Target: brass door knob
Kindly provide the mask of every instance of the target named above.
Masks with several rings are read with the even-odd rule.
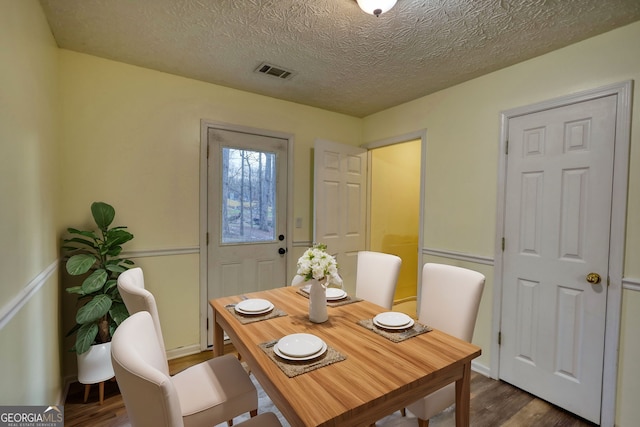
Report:
[[[586,277],[586,281],[590,283],[591,284],[597,284],[601,282],[601,277],[599,274],[595,273],[589,273]]]

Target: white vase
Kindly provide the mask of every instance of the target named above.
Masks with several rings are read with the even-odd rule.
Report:
[[[326,290],[322,283],[314,279],[309,280],[310,287],[309,294],[309,321],[316,323],[321,323],[328,320],[328,315],[326,301]]]

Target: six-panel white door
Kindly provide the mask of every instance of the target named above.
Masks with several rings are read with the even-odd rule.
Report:
[[[609,238],[614,150],[616,97],[610,96],[509,119],[505,214],[500,362],[500,378],[591,421],[599,423],[601,402],[609,250]],[[601,277],[600,283],[592,283],[595,277]]]
[[[355,293],[355,284],[357,261],[357,252],[366,248],[366,199],[367,177],[367,149],[323,140],[316,140],[314,147],[314,241],[326,244],[328,252],[336,256],[339,267],[340,274],[344,281],[345,290],[350,293]]]

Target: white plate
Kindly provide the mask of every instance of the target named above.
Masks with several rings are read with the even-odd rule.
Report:
[[[404,313],[396,312],[385,312],[377,315],[373,318],[374,323],[387,327],[397,328],[398,327],[408,327],[407,325],[412,322],[412,318]]]
[[[295,361],[301,361],[310,360],[320,356],[327,351],[327,345],[323,342],[322,346],[318,352],[305,356],[299,357],[295,357],[285,354],[279,349],[278,344],[275,344],[273,348],[276,355],[284,359]]]
[[[235,311],[242,314],[249,315],[255,315],[262,314],[266,313],[270,311],[274,308],[273,304],[267,300],[261,299],[248,299],[242,301],[235,306]]]
[[[403,330],[411,328],[414,324],[414,320],[412,318],[409,323],[405,325],[399,326],[389,326],[383,325],[379,323],[374,320],[373,322],[377,327],[388,330]]]
[[[255,312],[262,311],[269,308],[272,304],[268,300],[256,298],[251,299],[247,299],[242,301],[237,304],[236,303],[236,307],[241,309],[242,311],[249,312]]]
[[[323,340],[312,334],[300,333],[288,335],[280,339],[277,344],[279,351],[284,355],[295,358],[308,357],[317,353],[326,345]]]
[[[345,298],[347,294],[344,290],[336,288],[327,288],[326,291],[326,297],[327,301],[331,301],[338,300]]]

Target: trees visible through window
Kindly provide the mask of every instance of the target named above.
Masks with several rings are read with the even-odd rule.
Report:
[[[222,243],[235,243],[269,241],[275,241],[275,231],[274,227],[276,215],[274,204],[276,179],[275,165],[276,157],[275,153],[236,149],[227,147],[222,147],[222,221],[221,228]]]

